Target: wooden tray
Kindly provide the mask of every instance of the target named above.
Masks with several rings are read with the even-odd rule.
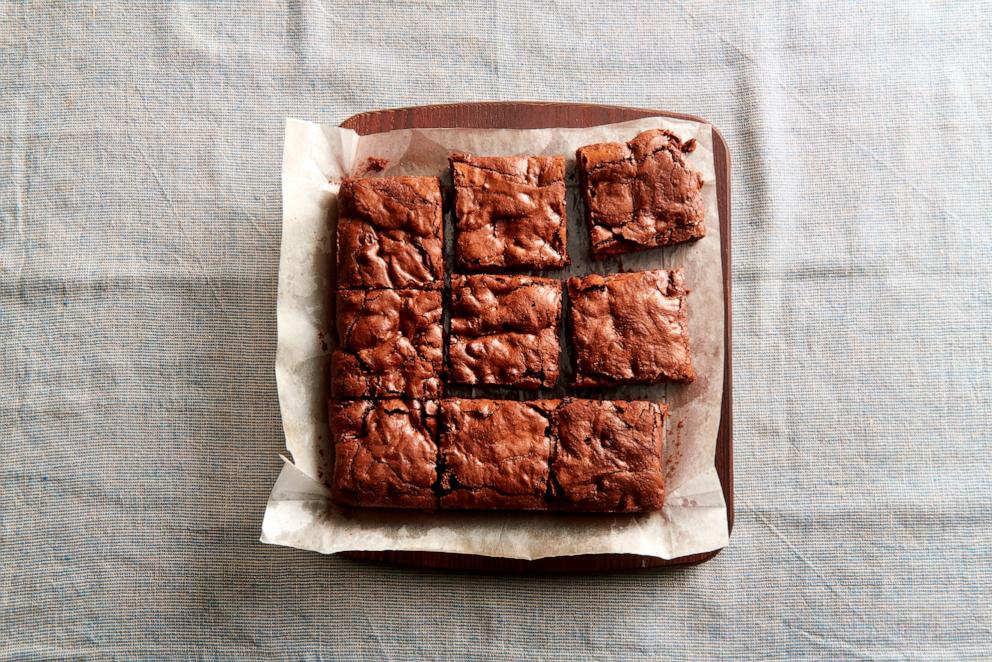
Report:
[[[653,116],[662,116],[704,122],[700,117],[665,111],[585,104],[524,102],[494,102],[425,106],[368,112],[356,115],[340,124],[363,135],[410,128],[515,128],[583,127],[620,122]],[[341,553],[350,558],[412,566],[474,572],[507,573],[599,572],[701,563],[713,558],[720,550],[668,560],[634,555],[614,554],[586,555],[548,558],[532,561],[458,554],[396,551]],[[732,419],[731,232],[730,157],[726,142],[714,127],[713,141],[722,247],[723,278],[725,297],[725,375],[721,417],[715,455],[715,464],[727,502],[728,529],[732,529],[734,521],[733,492]]]

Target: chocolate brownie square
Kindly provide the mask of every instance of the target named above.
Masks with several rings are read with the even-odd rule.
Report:
[[[384,400],[331,401],[330,417],[334,442],[335,458],[332,493],[337,502],[354,506],[433,509],[437,507],[437,497],[434,490],[438,452],[435,440],[437,401],[388,399]]]
[[[454,275],[451,281],[451,330],[449,342],[449,378],[452,382],[471,385],[501,385],[522,388],[555,387],[559,373],[559,331],[561,315],[561,282],[557,280],[513,275]]]
[[[673,133],[658,128],[641,133],[628,143],[604,143],[585,146],[577,149],[577,165],[586,207],[593,256],[597,258],[683,242],[705,236],[704,207],[700,191],[703,185],[702,176],[685,161],[685,155],[695,148],[694,139],[684,143]]]
[[[440,288],[443,284],[442,235],[442,201],[439,180],[435,177],[388,177],[344,180],[339,193],[339,216],[337,228],[337,268],[338,288],[403,288],[426,289]]]
[[[663,506],[665,492],[662,465],[662,445],[667,407],[663,404],[641,401],[603,401],[567,398],[554,412],[554,426],[556,445],[552,460],[553,509],[595,512],[637,512],[657,510]]]
[[[441,396],[443,356],[440,291],[399,289],[395,290],[338,290],[336,325],[340,343],[332,356],[332,395],[342,398],[375,398],[392,397],[429,398]]]
[[[692,367],[686,307],[687,292],[684,287],[682,269],[671,271],[655,270],[569,278],[568,291],[570,299],[576,386],[602,386],[623,383],[653,383],[663,380],[691,382],[695,375]]]
[[[457,152],[449,155],[455,189],[456,262],[460,270],[474,272],[491,270],[560,268],[567,264],[564,165],[564,157],[478,156]]]
[[[553,445],[551,429],[551,412],[557,403],[553,401],[518,402],[481,399],[445,399],[441,404],[440,456],[442,469],[440,508],[457,509],[513,509],[542,510],[547,508],[549,461]]]

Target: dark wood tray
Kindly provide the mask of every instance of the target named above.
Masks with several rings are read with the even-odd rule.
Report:
[[[586,104],[523,102],[495,102],[424,106],[368,112],[356,115],[340,124],[363,135],[410,128],[516,128],[583,127],[620,122],[653,116],[661,116],[705,122],[699,117],[666,111]],[[714,557],[720,550],[668,560],[634,555],[609,554],[554,557],[531,561],[446,553],[393,551],[342,553],[351,558],[404,565],[463,571],[525,573],[568,572],[602,572],[675,565],[702,563]],[[725,373],[722,409],[715,456],[715,465],[721,481],[727,505],[728,527],[732,529],[734,521],[732,432],[731,220],[730,157],[726,142],[714,127],[713,141],[722,247],[723,278],[725,294]]]

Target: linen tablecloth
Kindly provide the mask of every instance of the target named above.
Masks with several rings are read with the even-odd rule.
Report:
[[[583,2],[360,3],[316,0],[298,3],[6,3],[0,6],[0,475],[0,659],[232,659],[529,658],[956,659],[992,656],[992,240],[992,5],[985,3],[620,3],[593,7]],[[702,114],[723,132],[733,153],[733,210],[736,523],[729,547],[704,566],[606,576],[494,577],[425,572],[370,565],[257,543],[260,520],[284,448],[274,381],[275,301],[280,225],[280,159],[285,116],[335,123],[365,109],[485,99],[586,100]]]

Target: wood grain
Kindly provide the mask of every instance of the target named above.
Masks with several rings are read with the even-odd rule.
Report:
[[[350,117],[340,125],[365,135],[398,129],[419,128],[516,128],[584,127],[620,122],[653,116],[662,116],[706,122],[702,118],[668,111],[587,104],[528,102],[481,102],[415,107],[368,112]],[[466,572],[530,574],[572,572],[593,573],[701,563],[713,558],[720,550],[668,560],[632,555],[608,554],[548,558],[532,561],[458,554],[415,552],[349,552],[341,555],[361,560]],[[732,415],[731,224],[730,157],[726,142],[714,127],[714,152],[722,246],[723,279],[725,295],[725,374],[722,407],[715,457],[715,464],[727,502],[728,526],[732,531],[734,522]]]

